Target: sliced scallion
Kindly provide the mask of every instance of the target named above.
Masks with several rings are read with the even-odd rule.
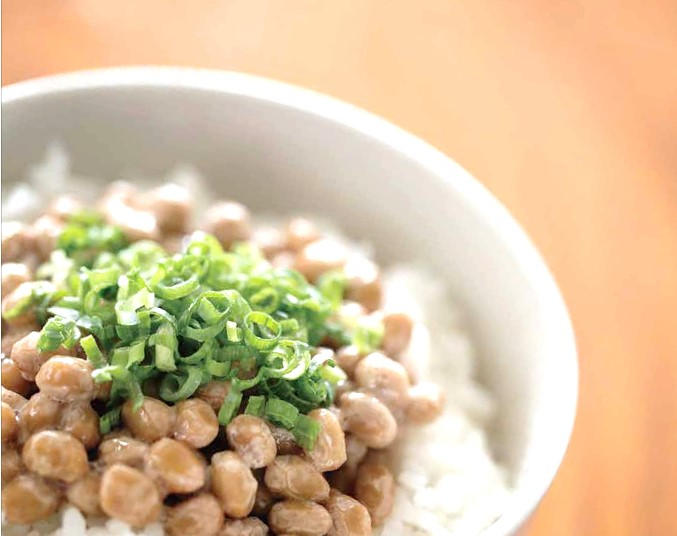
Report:
[[[293,429],[299,415],[299,410],[292,404],[283,400],[275,398],[271,398],[266,402],[265,411],[265,416],[271,421],[288,429]]]
[[[242,399],[242,393],[235,389],[231,389],[226,397],[219,410],[218,415],[218,421],[222,426],[226,426],[233,418],[239,409]]]
[[[95,369],[103,368],[106,364],[105,358],[98,346],[96,341],[92,335],[88,335],[80,340],[80,344],[84,351],[89,361],[91,362]]]
[[[275,346],[279,338],[281,331],[280,324],[268,314],[261,311],[252,311],[245,316],[243,328],[245,341],[252,347],[258,350],[269,350]]]
[[[174,402],[188,398],[198,389],[202,381],[202,368],[194,366],[189,366],[174,372],[165,374],[160,384],[159,393],[162,399],[170,402]]]
[[[307,450],[312,450],[314,447],[321,428],[320,423],[304,415],[299,415],[296,420],[295,424],[292,431],[297,443],[303,448]]]
[[[99,430],[102,435],[108,434],[111,430],[117,426],[120,422],[121,406],[117,406],[102,415],[99,420]]]
[[[54,316],[49,319],[41,331],[38,339],[37,346],[40,351],[52,351],[62,346],[71,349],[80,337],[80,333],[73,319],[58,316]]]
[[[255,416],[262,417],[264,414],[266,402],[265,396],[256,395],[258,396],[250,396],[248,399],[247,405],[245,409],[245,414],[253,415]]]

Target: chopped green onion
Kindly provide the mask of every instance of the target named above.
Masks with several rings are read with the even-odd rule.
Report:
[[[226,321],[226,335],[229,342],[238,342],[241,340],[238,328],[236,323],[232,321]]]
[[[199,367],[193,366],[189,366],[176,372],[169,373],[164,376],[160,384],[159,393],[162,399],[170,402],[174,402],[188,398],[200,387],[202,380],[202,371]]]
[[[327,405],[328,399],[330,395],[327,382],[313,375],[305,375],[293,382],[295,393],[303,399],[312,403],[316,407]]]
[[[292,432],[298,444],[303,448],[308,451],[312,450],[314,447],[321,428],[320,423],[304,415],[299,415],[292,430]]]
[[[192,365],[196,365],[201,363],[211,355],[213,354],[217,347],[216,339],[208,339],[200,344],[196,350],[191,354],[183,356],[179,351],[177,358],[181,364]],[[189,346],[191,350],[196,343],[188,345],[184,342],[182,350]]]
[[[294,380],[300,378],[308,369],[310,361],[310,352],[306,345],[300,346],[304,343],[296,343],[294,346],[294,352],[297,359],[296,362],[296,366],[284,373],[281,377],[287,380]]]
[[[88,335],[80,340],[80,344],[84,351],[88,359],[96,369],[106,366],[105,358],[97,345],[96,341],[92,335]]]
[[[129,369],[134,365],[143,361],[145,348],[145,341],[143,340],[128,346],[121,346],[114,349],[111,358],[111,364]]]
[[[205,361],[205,370],[212,376],[218,378],[226,378],[231,368],[231,361],[226,359],[225,354],[222,348],[221,350],[208,356]]]
[[[333,364],[326,364],[319,368],[319,376],[333,384],[336,384],[347,379],[346,373],[339,367]]]
[[[206,292],[197,302],[197,312],[207,325],[213,325],[222,321],[230,311],[229,303],[220,295],[211,296]],[[218,306],[223,307],[221,311]]]
[[[280,324],[276,321],[268,314],[260,311],[254,311],[247,314],[244,320],[244,337],[246,342],[252,347],[258,350],[268,350],[274,347],[278,340],[281,332]]]
[[[134,375],[139,382],[142,383],[147,380],[156,377],[160,375],[160,371],[155,366],[151,365],[138,365],[134,371]]]
[[[319,376],[333,384],[336,384],[347,379],[347,375],[336,363],[333,359],[333,352],[329,351],[319,351],[311,360],[310,368],[314,373],[316,370]]]
[[[383,323],[379,320],[371,316],[364,316],[358,322],[353,337],[353,343],[357,346],[358,350],[361,354],[367,354],[379,348],[383,337],[384,330]]]
[[[133,376],[131,372],[122,366],[118,365],[109,365],[94,370],[92,374],[95,383],[113,382],[113,389],[126,393],[127,397],[133,401],[133,406],[134,411],[138,410],[141,406],[143,402],[143,394],[140,387],[139,381]]]
[[[237,389],[241,391],[244,391],[252,388],[259,384],[263,378],[266,372],[266,369],[262,367],[258,371],[254,377],[247,379],[241,379],[236,377],[231,380],[231,384]]]
[[[223,254],[223,249],[221,245],[215,237],[202,231],[196,231],[191,235],[186,251],[189,254],[203,256]]]
[[[242,394],[241,392],[231,388],[218,413],[218,420],[221,425],[226,426],[233,418],[239,409],[242,399]]]
[[[116,227],[105,224],[102,217],[96,213],[84,211],[71,217],[57,239],[57,248],[64,251],[67,256],[73,259],[81,266],[88,266],[92,264],[99,253],[105,251],[116,252],[125,246],[126,241],[120,229]]]
[[[251,312],[251,308],[247,301],[242,296],[238,290],[229,289],[218,292],[229,302],[228,316],[230,320],[234,321],[239,324],[243,323],[246,315]]]
[[[138,363],[142,362],[144,358],[145,348],[145,341],[141,341],[129,346],[129,356],[127,366],[128,368]]]
[[[338,307],[342,302],[347,282],[346,275],[341,271],[338,270],[327,272],[320,277],[317,283],[318,288],[320,292],[334,307]]]
[[[97,292],[110,287],[116,286],[121,273],[119,267],[115,266],[110,266],[112,267],[98,269],[86,270],[83,272],[87,274],[88,281],[91,289]]]
[[[176,370],[174,355],[177,348],[177,341],[174,329],[170,323],[165,321],[160,325],[155,333],[152,337],[152,343],[155,347],[155,366],[162,371],[172,371]]]
[[[66,348],[72,348],[80,337],[80,332],[73,319],[58,316],[50,317],[40,333],[37,344],[39,351],[52,351],[62,346]]]
[[[293,429],[299,415],[299,410],[292,404],[283,400],[275,398],[269,398],[265,407],[265,416],[272,422],[280,425],[288,429]]]
[[[117,259],[123,266],[129,269],[135,269],[145,270],[155,265],[162,259],[167,257],[167,254],[159,244],[148,240],[143,240],[134,243],[119,252]]]
[[[283,335],[292,335],[297,333],[300,327],[298,320],[294,318],[287,319],[280,321],[281,331]]]
[[[251,358],[253,354],[252,350],[244,345],[227,345],[229,346],[221,347],[220,351],[224,360],[228,360],[234,362],[240,362],[245,361]]]
[[[130,297],[126,299],[118,301],[115,305],[115,310],[118,324],[125,325],[135,325],[139,323],[139,319],[137,314],[137,310],[143,307],[151,309],[154,305],[154,294],[144,287]]]
[[[268,287],[257,292],[249,298],[250,305],[256,310],[271,313],[277,309],[280,303],[280,298],[275,289]]]
[[[171,300],[179,299],[189,295],[199,287],[199,281],[197,275],[193,273],[187,280],[176,283],[172,285],[165,285],[159,282],[154,288],[155,293],[161,298]]]
[[[117,406],[102,415],[99,420],[99,428],[101,435],[107,434],[115,427],[120,423],[121,406]]]
[[[223,321],[211,326],[203,328],[186,327],[183,332],[184,336],[185,336],[196,341],[206,341],[215,337],[223,331],[226,321]]]
[[[284,340],[270,352],[267,358],[267,367],[268,375],[274,377],[281,377],[287,380],[293,380],[300,377],[308,368],[310,361],[310,352],[308,347],[305,343],[298,341]]]
[[[250,396],[248,399],[247,405],[245,409],[245,414],[261,417],[264,415],[266,400],[265,396]]]

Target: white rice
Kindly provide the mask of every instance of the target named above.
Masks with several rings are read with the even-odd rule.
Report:
[[[29,527],[3,524],[2,529],[3,536],[38,536],[42,535],[57,536],[164,536],[163,526],[159,523],[151,524],[141,530],[135,531],[127,523],[114,519],[105,520],[100,518],[94,519],[86,519],[76,507],[68,506],[47,520],[37,523]]]
[[[407,430],[398,446],[396,476],[397,487],[394,511],[377,534],[410,536],[421,535],[476,535],[499,517],[507,501],[509,491],[506,472],[492,457],[486,433],[495,411],[493,397],[475,380],[475,358],[471,341],[463,327],[461,315],[453,307],[442,283],[420,266],[395,266],[385,273],[385,308],[410,312],[416,322],[411,344],[403,357],[414,364],[421,378],[432,378],[445,389],[447,400],[444,415],[432,424]],[[92,181],[72,176],[65,152],[57,146],[51,146],[45,162],[32,169],[26,181],[13,188],[3,199],[3,215],[5,219],[31,219],[55,192],[77,191],[80,196],[91,190]],[[49,534],[53,536],[162,536],[163,530],[159,523],[138,531],[117,520],[87,520],[74,507],[67,507],[50,519],[30,527],[7,526],[3,523],[2,531],[5,536]],[[202,196],[196,200],[201,207],[207,202],[202,180],[192,168],[182,166],[163,179],[187,185],[193,193]]]
[[[463,327],[462,318],[452,306],[443,284],[422,267],[400,266],[389,269],[385,276],[385,308],[408,311],[417,320],[412,341],[403,358],[416,362],[420,377],[432,379],[443,387],[448,398],[444,414],[430,425],[409,429],[398,449],[397,488],[394,512],[383,526],[381,535],[419,535],[476,534],[489,525],[500,515],[508,496],[507,473],[492,458],[485,430],[494,415],[494,400],[475,380],[475,361],[472,345]]]

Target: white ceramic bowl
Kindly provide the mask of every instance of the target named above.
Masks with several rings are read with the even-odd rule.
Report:
[[[4,183],[25,175],[28,166],[40,160],[49,141],[60,140],[69,151],[76,172],[111,179],[130,169],[155,175],[180,162],[193,162],[208,179],[216,193],[238,199],[259,210],[317,212],[319,208],[351,235],[373,242],[381,261],[421,259],[447,280],[466,313],[479,351],[481,379],[497,397],[501,410],[491,441],[497,457],[509,468],[514,491],[504,515],[484,533],[493,536],[513,534],[532,511],[548,487],[563,457],[573,425],[577,394],[577,360],[573,333],[563,300],[541,257],[506,209],[461,167],[421,140],[360,109],[310,91],[243,74],[172,68],[125,68],[76,73],[33,80],[2,89],[2,174]]]

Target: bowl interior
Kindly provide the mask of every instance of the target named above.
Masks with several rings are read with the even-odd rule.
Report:
[[[574,342],[566,311],[546,268],[522,232],[497,202],[457,166],[420,141],[362,111],[303,90],[239,75],[137,70],[135,74],[80,75],[30,83],[4,90],[2,131],[2,174],[5,184],[24,176],[29,166],[40,160],[49,141],[60,140],[71,155],[75,172],[109,180],[131,171],[159,175],[181,161],[195,164],[217,194],[241,200],[256,210],[323,213],[352,236],[374,243],[378,258],[384,262],[422,260],[447,282],[466,313],[479,356],[481,381],[496,395],[500,406],[491,441],[497,458],[508,467],[517,503],[511,525],[520,521],[545,490],[560,461],[570,433],[576,399],[576,370]]]

